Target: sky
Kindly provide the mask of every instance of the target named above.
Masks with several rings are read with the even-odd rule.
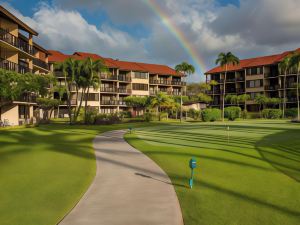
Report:
[[[0,4],[10,10],[22,20],[39,32],[39,36],[34,40],[48,49],[53,49],[68,53],[79,51],[96,53],[105,57],[117,58],[122,60],[166,64],[172,67],[184,61],[191,63],[195,66],[196,72],[187,79],[191,82],[204,81],[204,73],[215,66],[215,59],[220,52],[226,52],[230,51],[241,59],[257,56],[280,53],[289,50],[293,50],[300,47],[300,0],[294,0],[146,0],[10,0],[4,1],[0,0]]]

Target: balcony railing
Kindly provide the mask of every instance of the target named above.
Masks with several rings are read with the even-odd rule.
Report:
[[[183,86],[187,85],[186,84],[186,82],[179,81],[173,80],[171,82],[172,85]]]
[[[24,65],[20,64],[17,64],[6,59],[0,58],[0,68],[7,70],[13,71],[23,74],[31,72],[31,69],[27,67],[24,63]]]
[[[131,89],[119,88],[118,91],[119,93],[126,94],[130,94],[131,93]]]
[[[131,82],[131,78],[129,77],[127,77],[123,75],[119,75],[118,80],[121,81],[127,82]]]
[[[240,77],[236,78],[236,81],[244,81],[245,80],[244,77]]]
[[[13,35],[7,31],[1,28],[0,29],[0,40],[1,40],[23,51],[31,55],[33,55],[33,46],[28,43],[25,41]]]
[[[33,60],[33,64],[47,70],[49,70],[49,66],[48,63],[45,62],[37,58],[34,58]]]
[[[239,94],[245,93],[245,89],[241,88],[238,88],[237,90],[236,88],[236,92]]]
[[[108,80],[118,80],[118,79],[117,75],[105,74],[101,74],[100,77],[101,79]]]
[[[23,94],[23,95],[15,99],[14,101],[32,103],[36,103],[36,96],[32,94]]]
[[[235,82],[237,80],[234,78],[230,78],[226,79],[226,82]]]
[[[287,99],[287,102],[294,102],[292,103],[297,102],[297,98],[293,97],[291,97]]]
[[[71,99],[70,103],[72,104],[70,105],[77,105],[77,100],[75,99]],[[62,100],[61,105],[68,105],[68,102],[67,101],[63,101]]]
[[[121,106],[127,106],[126,102],[121,100],[119,102],[120,107]]]
[[[107,92],[112,93],[117,92],[117,88],[113,87],[101,87],[100,90],[102,92]]]
[[[102,105],[119,105],[119,101],[117,100],[101,100],[100,103]]]

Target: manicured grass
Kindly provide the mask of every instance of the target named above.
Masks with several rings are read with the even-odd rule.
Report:
[[[219,123],[186,123],[182,125],[172,124],[138,129],[132,134],[127,134],[126,138],[130,144],[139,149],[153,159],[167,172],[173,183],[180,202],[183,214],[185,225],[300,225],[300,125],[290,123],[286,121],[274,121],[254,120],[250,121],[229,122],[230,130],[230,136],[228,141],[226,125]],[[198,167],[195,172],[195,181],[193,189],[188,189],[188,181],[190,174],[188,163],[192,156],[196,156]]]
[[[56,124],[46,125],[34,128],[22,128],[0,129],[0,225],[53,225],[60,221],[67,212],[72,209],[84,193],[92,181],[95,174],[95,160],[92,145],[92,141],[96,134],[106,131],[116,129],[123,129],[132,126],[136,127],[149,125],[140,123],[138,124],[125,124],[110,126],[72,126],[61,124]]]

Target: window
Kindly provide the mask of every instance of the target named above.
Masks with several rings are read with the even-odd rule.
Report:
[[[132,86],[133,84],[133,90],[134,90],[148,91],[148,84],[133,83]]]
[[[250,95],[250,99],[253,100],[254,100],[257,95],[261,94],[263,93],[257,92],[256,92],[247,93]]]
[[[29,117],[29,107],[24,105],[19,105],[18,109],[19,111],[19,119],[28,119]]]
[[[251,67],[253,68],[249,68],[246,70],[246,74],[249,75],[258,75],[263,74],[263,67]]]
[[[143,79],[148,79],[148,74],[144,72],[134,72],[134,78]]]

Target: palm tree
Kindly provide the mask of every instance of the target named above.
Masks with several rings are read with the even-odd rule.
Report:
[[[222,105],[222,120],[224,123],[224,111],[225,103],[226,85],[226,78],[229,64],[230,65],[235,65],[239,64],[239,58],[234,55],[230,52],[226,53],[220,53],[218,56],[217,61],[216,59],[216,64],[218,64],[223,68],[225,67],[224,81],[223,88]]]
[[[88,98],[90,90],[90,87],[92,87],[96,90],[99,86],[101,81],[100,78],[99,73],[102,72],[107,71],[107,68],[102,60],[95,60],[95,61],[91,58],[89,57],[85,59],[85,60],[83,63],[83,68],[82,68],[85,73],[86,77],[85,81],[85,85],[84,87],[86,91],[86,93],[82,93],[85,97],[84,117],[85,118],[86,118],[87,110],[87,106]]]
[[[283,102],[283,108],[282,106],[283,114],[283,118],[285,117],[286,101],[286,83],[287,73],[290,68],[291,68],[291,56],[289,55],[287,56],[280,62],[278,66],[279,66],[279,70],[282,72],[284,72],[284,78],[283,87],[284,91]]]
[[[244,95],[239,95],[237,101],[240,103],[244,103],[244,111],[246,111],[247,107],[246,105],[248,100],[251,98],[250,95],[246,94],[242,94]]]
[[[219,85],[217,84],[219,83],[215,80],[211,80],[209,83],[212,89],[212,92],[213,98],[212,98],[214,102],[214,96],[215,86]]]
[[[182,62],[182,63],[175,66],[175,70],[179,73],[180,72],[184,74],[185,76],[185,77],[194,73],[195,73],[195,69],[194,66],[186,62]],[[180,111],[180,122],[182,122],[182,103],[183,105],[182,96],[182,91],[181,89],[181,94]]]
[[[59,104],[58,103],[57,110],[57,117],[59,117],[60,110],[60,106],[58,105],[62,103],[61,102],[63,96],[66,92],[66,86],[59,85],[54,87],[54,91],[57,92],[59,99]]]
[[[75,64],[75,60],[72,58],[68,58],[67,60],[55,64],[55,69],[59,70],[63,73],[65,85],[66,86],[67,102],[69,118],[69,123],[71,124],[73,120],[72,118],[71,99],[71,92],[72,86],[75,81],[75,75],[76,71]]]
[[[255,102],[260,105],[259,106],[260,117],[262,117],[261,113],[261,109],[263,105],[264,105],[268,102],[268,98],[264,95],[259,94],[255,96]]]
[[[151,106],[157,108],[158,116],[160,122],[161,120],[161,112],[163,107],[169,107],[173,101],[172,100],[169,96],[162,92],[160,92],[154,96],[151,100]]]
[[[291,64],[292,68],[294,65],[297,69],[297,79],[296,83],[297,87],[296,91],[297,93],[296,92],[297,98],[297,105],[298,113],[297,120],[300,121],[300,107],[299,90],[299,83],[300,67],[300,53],[298,52],[294,53],[291,57]]]

